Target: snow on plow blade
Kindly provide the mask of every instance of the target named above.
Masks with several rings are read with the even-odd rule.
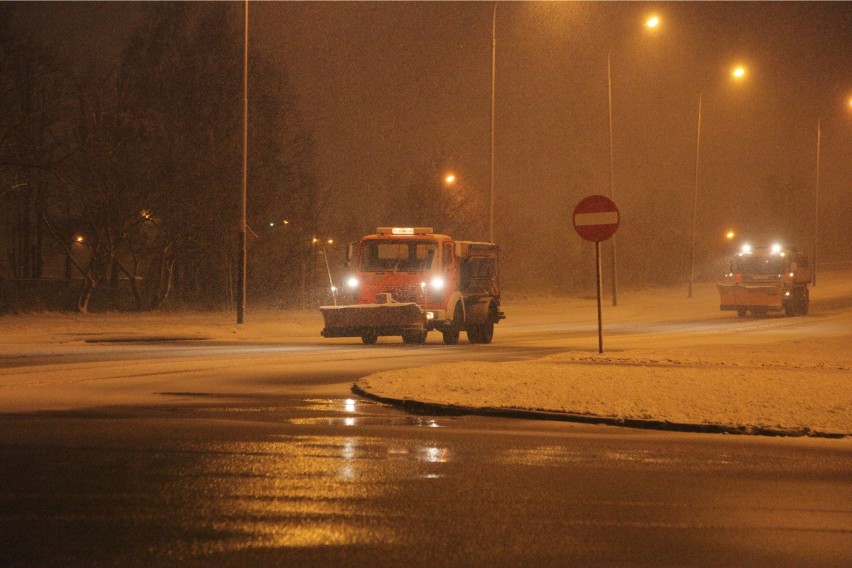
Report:
[[[392,335],[400,335],[405,332],[418,331],[423,332],[426,328],[426,318],[416,303],[389,303],[387,304],[361,304],[345,306],[325,306],[319,307],[324,319],[325,326],[321,333],[322,337],[355,337],[369,335],[379,336]]]
[[[781,290],[779,285],[767,285],[734,283],[736,284],[718,284],[718,289],[720,296],[721,310],[733,310],[750,307],[775,308],[781,309],[782,305]]]

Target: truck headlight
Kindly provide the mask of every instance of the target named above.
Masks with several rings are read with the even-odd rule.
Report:
[[[359,285],[359,281],[356,277],[352,276],[347,279],[346,283],[349,288],[357,288]]]
[[[445,286],[445,282],[443,278],[436,276],[431,279],[430,283],[431,289],[438,291],[442,290]]]

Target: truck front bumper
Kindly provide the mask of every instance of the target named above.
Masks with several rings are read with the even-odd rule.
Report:
[[[360,304],[345,306],[327,306],[319,307],[324,319],[325,326],[321,333],[322,337],[355,337],[401,335],[414,332],[424,332],[427,328],[427,318],[416,303],[389,303],[387,304]]]
[[[767,285],[735,283],[731,284],[721,283],[717,285],[720,296],[720,310],[727,310],[734,311],[744,309],[783,310],[783,298],[781,286],[776,284]]]

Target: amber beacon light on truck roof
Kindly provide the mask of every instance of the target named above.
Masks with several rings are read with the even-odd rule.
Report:
[[[434,229],[430,227],[377,227],[377,234],[386,235],[419,235],[432,234]]]

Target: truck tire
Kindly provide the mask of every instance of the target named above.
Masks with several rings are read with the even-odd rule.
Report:
[[[452,322],[449,328],[442,330],[443,340],[444,344],[449,345],[457,345],[459,339],[460,331],[463,325],[463,320],[464,318],[462,308],[460,304],[456,304]]]
[[[402,339],[405,344],[424,344],[427,336],[427,331],[416,331],[412,332],[407,332],[402,335]]]
[[[491,343],[493,337],[494,325],[493,321],[488,323],[469,326],[468,333],[468,339],[471,344],[487,344]]]
[[[803,287],[799,289],[795,299],[795,310],[798,315],[808,315],[809,311],[809,291],[807,287]]]
[[[805,287],[795,287],[792,291],[790,298],[784,305],[784,311],[786,316],[807,315],[809,310],[809,290]]]
[[[373,333],[369,333],[361,336],[361,337],[363,344],[368,345],[375,345],[377,342],[377,335]]]

